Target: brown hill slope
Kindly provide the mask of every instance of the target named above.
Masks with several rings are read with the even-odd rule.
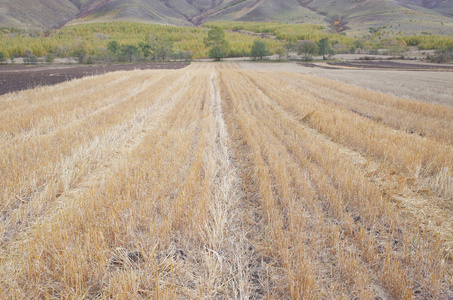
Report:
[[[61,26],[65,24],[73,24],[89,22],[130,21],[180,25],[198,25],[204,22],[220,20],[300,22],[309,23],[324,24],[339,31],[346,31],[361,33],[366,32],[370,28],[387,26],[390,33],[414,33],[423,31],[446,34],[453,32],[453,1],[447,0],[284,0],[127,0],[5,0],[0,3],[0,27],[14,27],[48,29]]]
[[[0,27],[10,27],[33,28],[52,28],[57,27],[75,18],[79,11],[77,7],[68,0],[5,0],[0,2]]]
[[[453,1],[437,1],[438,5],[431,8],[427,8],[427,1],[418,0],[332,0],[310,0],[302,1],[304,5],[318,13],[326,16],[326,22],[332,24],[336,22],[354,32],[362,32],[367,30],[371,27],[376,28],[387,26],[387,30],[396,34],[400,32],[407,33],[419,33],[423,31],[434,33],[448,34],[453,32],[453,18],[441,13],[439,8],[441,4],[448,8],[453,8]],[[444,2],[450,2],[446,5]]]

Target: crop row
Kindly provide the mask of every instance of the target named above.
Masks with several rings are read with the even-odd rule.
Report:
[[[198,63],[181,70],[120,72],[68,82],[54,87],[43,87],[1,97],[0,158],[1,221],[0,226],[0,293],[2,297],[23,298],[116,298],[120,299],[281,298],[305,299],[346,298],[375,299],[449,298],[453,295],[451,242],[453,237],[451,216],[453,156],[452,142],[453,110],[447,107],[400,98],[313,76],[282,72],[246,71],[231,63],[216,64]]]

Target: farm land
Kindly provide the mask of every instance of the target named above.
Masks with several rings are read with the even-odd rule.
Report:
[[[0,289],[1,298],[178,299],[224,298],[275,299],[448,299],[453,297],[453,109],[451,101],[453,72],[329,69],[304,67],[297,64],[228,62],[224,63],[194,63],[181,69],[120,71],[81,78],[50,86],[41,86],[0,96]]]
[[[61,83],[73,79],[104,74],[109,72],[133,70],[160,69],[177,69],[186,67],[189,63],[174,63],[163,62],[159,63],[140,63],[128,64],[106,65],[79,66],[69,65],[55,65],[33,66],[26,66],[16,65],[2,66],[0,69],[0,95],[32,88],[39,86],[51,85]]]

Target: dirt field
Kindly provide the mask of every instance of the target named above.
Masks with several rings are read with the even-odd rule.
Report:
[[[149,69],[177,69],[186,67],[189,63],[143,63],[139,64],[107,65],[79,66],[69,65],[47,66],[36,66],[0,65],[0,95],[12,92],[33,88],[37,86],[52,85],[73,79],[87,76],[100,75],[109,72],[124,70],[133,70],[138,69],[142,70]]]
[[[110,299],[448,299],[453,298],[453,108],[373,91],[324,77],[285,71],[243,70],[237,63],[195,63],[180,70],[141,70],[110,73],[0,96],[0,273],[0,298],[25,299],[65,298]],[[433,85],[431,94],[444,93]],[[243,65],[257,68],[259,64]]]

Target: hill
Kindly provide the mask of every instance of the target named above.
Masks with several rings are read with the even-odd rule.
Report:
[[[0,2],[0,27],[11,27],[27,29],[48,29],[60,26],[75,18],[79,11],[77,7],[74,4],[67,0],[6,0]]]
[[[338,30],[342,30],[342,28],[351,32],[364,32],[371,28],[379,28],[386,27],[386,31],[393,34],[404,33],[419,33],[422,31],[439,34],[447,34],[453,32],[453,15],[448,15],[448,12],[453,12],[453,1],[432,1],[410,0],[382,0],[378,1],[372,0],[314,0],[312,1],[305,1],[304,5],[322,15],[326,16],[325,21],[332,25]]]
[[[438,34],[447,34],[453,32],[453,1],[443,0],[287,0],[165,0],[29,0],[7,0],[0,3],[0,27],[17,27],[27,29],[47,30],[67,25],[92,22],[127,21],[134,21],[150,23],[190,26],[199,25],[205,22],[221,20],[250,21],[277,21],[281,22],[323,24],[338,32],[347,31],[353,33],[365,33],[371,28],[381,28],[386,26],[389,33],[397,34],[401,32],[405,33],[426,32]]]

